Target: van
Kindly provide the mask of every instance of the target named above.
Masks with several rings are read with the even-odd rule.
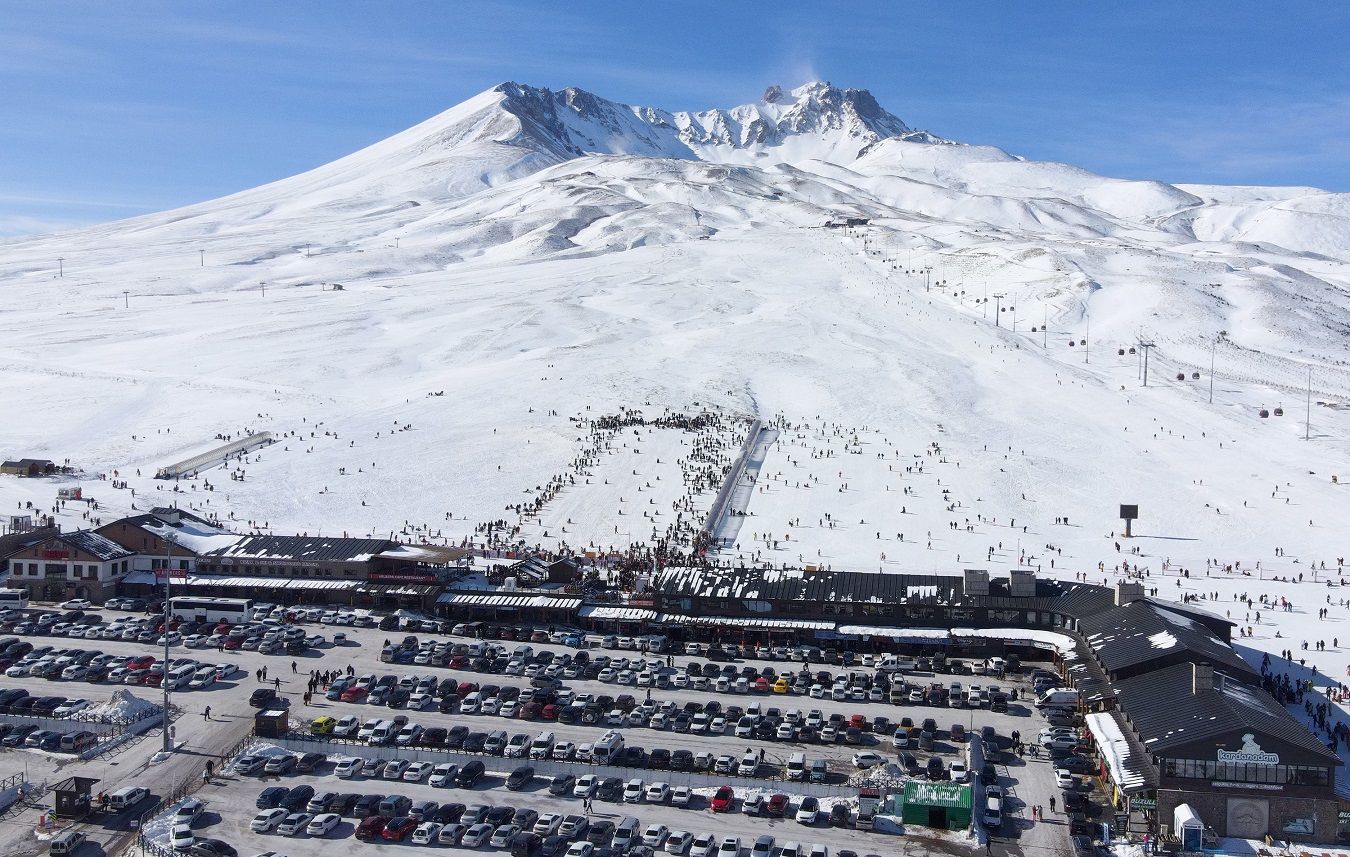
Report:
[[[591,747],[591,759],[594,764],[613,764],[624,751],[624,738],[620,732],[613,730],[607,730]]]
[[[539,733],[531,743],[529,751],[529,758],[536,760],[547,759],[550,755],[552,751],[554,742],[554,733],[546,731]]]
[[[168,673],[164,680],[172,691],[188,686],[192,680],[197,669],[197,665],[184,665],[173,669]]]
[[[503,755],[508,741],[508,733],[504,730],[496,730],[490,732],[484,743],[484,752],[496,755]]]
[[[826,783],[828,776],[828,766],[826,761],[822,759],[817,759],[812,762],[810,773],[810,781],[813,783]]]
[[[1044,691],[1038,698],[1036,704],[1038,708],[1060,705],[1077,705],[1079,701],[1079,692],[1074,689],[1058,688]]]
[[[50,853],[54,855],[69,855],[76,851],[86,840],[86,834],[82,831],[71,829],[67,829],[60,832],[53,837],[50,844]]]
[[[115,811],[119,811],[135,806],[150,796],[148,790],[142,787],[125,787],[116,791],[109,796],[109,807]]]
[[[807,773],[805,753],[798,752],[792,754],[788,759],[786,767],[787,773],[790,780],[805,780]]]
[[[625,852],[629,849],[641,843],[642,833],[639,819],[632,817],[625,817],[616,827],[612,838],[611,847]]]
[[[874,826],[874,822],[876,813],[876,807],[870,804],[861,804],[857,812],[855,826],[859,830],[872,830]]]
[[[199,666],[194,673],[188,685],[190,689],[202,689],[210,686],[214,684],[217,677],[217,671],[215,666]]]
[[[400,728],[398,724],[391,720],[382,720],[372,731],[368,739],[368,743],[373,746],[389,744],[393,742]]]
[[[403,795],[393,794],[387,796],[381,800],[378,806],[378,814],[391,818],[407,815],[412,803],[410,798]]]

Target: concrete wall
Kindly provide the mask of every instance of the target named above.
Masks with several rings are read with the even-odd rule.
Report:
[[[1330,797],[1323,799],[1259,790],[1234,789],[1216,790],[1210,791],[1159,790],[1157,815],[1160,823],[1170,828],[1175,807],[1183,803],[1189,804],[1207,826],[1213,828],[1219,837],[1260,838],[1267,834],[1278,840],[1311,843],[1335,843],[1337,835],[1339,802]],[[1285,818],[1310,818],[1315,821],[1312,835],[1285,833],[1282,829]],[[1245,829],[1240,826],[1248,820],[1255,826]],[[1259,818],[1264,820],[1262,824],[1256,823]]]

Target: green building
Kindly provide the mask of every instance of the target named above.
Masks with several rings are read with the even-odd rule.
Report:
[[[949,782],[931,782],[911,780],[906,782],[903,794],[902,823],[941,829],[960,830],[968,828],[972,821],[972,786]]]

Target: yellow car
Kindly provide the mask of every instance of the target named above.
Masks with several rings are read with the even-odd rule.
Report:
[[[312,721],[309,732],[313,735],[329,734],[333,732],[337,723],[335,718],[328,716],[322,716]]]
[[[780,677],[773,684],[772,689],[774,693],[785,694],[789,692],[789,684],[786,678]]]

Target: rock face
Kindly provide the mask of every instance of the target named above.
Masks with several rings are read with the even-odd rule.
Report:
[[[867,90],[841,89],[824,82],[814,82],[788,92],[775,85],[768,88],[760,102],[724,110],[677,112],[620,104],[572,87],[556,92],[510,82],[494,88],[502,97],[498,107],[518,120],[521,133],[506,142],[543,151],[564,159],[590,154],[629,154],[660,157],[680,157],[716,162],[739,162],[746,153],[767,154],[772,149],[791,146],[798,157],[850,162],[881,140],[896,137],[918,142],[942,142],[937,138],[911,129],[901,120],[884,109]]]

